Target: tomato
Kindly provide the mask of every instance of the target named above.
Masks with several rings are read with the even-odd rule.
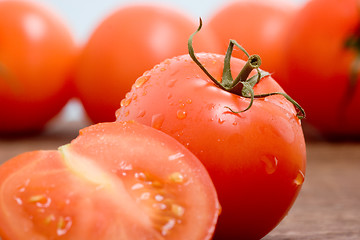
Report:
[[[219,206],[215,189],[205,168],[193,154],[173,138],[152,128],[132,122],[123,123],[104,123],[88,127],[80,131],[80,135],[69,144],[60,147],[58,151],[35,151],[22,154],[4,163],[0,168],[0,235],[3,240],[32,239],[211,239],[219,212]]]
[[[234,74],[250,70],[246,66],[255,62],[259,63],[259,59],[250,57],[247,63],[237,58],[231,58],[231,70],[229,60],[224,69],[224,56],[210,53],[201,53],[194,56],[184,55],[165,60],[137,79],[131,90],[121,102],[121,106],[117,112],[117,121],[133,120],[163,131],[178,140],[199,158],[208,170],[217,190],[222,210],[215,233],[215,239],[260,239],[275,227],[287,213],[296,198],[304,179],[306,160],[305,143],[300,121],[292,103],[279,94],[268,94],[275,92],[283,92],[283,90],[269,74],[262,74],[261,80],[253,86],[254,95],[266,94],[259,98],[255,97],[251,107],[246,111],[251,102],[250,95],[224,90],[222,85],[227,79],[221,76],[228,74],[230,69]],[[252,71],[250,77],[246,81],[242,81],[243,89],[259,76]],[[208,75],[195,64],[195,58],[207,69]],[[248,76],[241,74],[243,80]],[[214,81],[209,78],[210,74]]]
[[[49,9],[34,2],[15,0],[2,0],[0,4],[0,105],[1,112],[0,123],[0,134],[7,134],[40,131],[48,121],[58,113],[73,95],[71,91],[70,74],[77,52],[77,48],[70,30],[62,19]]]
[[[287,69],[287,76],[278,79],[286,90],[299,101],[299,102],[308,112],[307,122],[314,126],[324,136],[330,138],[348,138],[360,136],[360,83],[360,67],[359,63],[360,55],[360,18],[359,11],[360,1],[354,0],[336,1],[314,0],[308,2],[299,12],[294,19],[289,32],[286,56],[288,65],[283,69]]]
[[[207,26],[213,30],[216,34],[217,38],[222,44],[222,49],[225,53],[229,39],[234,39],[240,43],[250,54],[259,54],[263,61],[262,68],[272,73],[275,78],[283,71],[283,63],[286,59],[283,59],[285,40],[285,35],[287,32],[287,27],[289,23],[293,18],[298,9],[297,5],[290,1],[283,1],[275,0],[271,1],[265,0],[243,0],[239,1],[231,1],[220,8],[213,13]],[[246,57],[241,51],[237,51],[232,55],[246,60]]]
[[[118,107],[120,101],[130,89],[135,80],[145,71],[167,58],[186,53],[187,49],[186,40],[196,27],[196,22],[186,15],[174,8],[151,4],[140,4],[136,5],[127,5],[119,8],[104,19],[89,38],[84,47],[78,68],[76,83],[80,98],[89,117],[94,122],[115,121],[114,113]],[[203,32],[196,43],[200,49],[213,49],[217,51],[218,46],[210,32]]]

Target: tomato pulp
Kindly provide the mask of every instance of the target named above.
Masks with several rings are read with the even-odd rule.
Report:
[[[69,144],[60,147],[58,151],[37,151],[22,154],[4,163],[0,168],[0,236],[3,240],[44,239],[176,239],[193,239],[206,240],[211,239],[220,210],[215,189],[205,168],[193,154],[171,137],[152,128],[133,122],[124,122],[120,123],[104,123],[88,127],[80,131],[80,135]]]

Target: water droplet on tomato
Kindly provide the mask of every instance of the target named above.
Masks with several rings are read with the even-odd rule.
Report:
[[[127,99],[131,98],[131,92],[127,92],[125,96],[126,100]]]
[[[223,119],[219,118],[218,121],[219,124],[222,124],[226,121]]]
[[[177,113],[177,118],[181,120],[186,118],[187,117],[187,113],[183,110],[178,110]]]
[[[170,93],[168,93],[167,98],[167,99],[171,99],[172,98],[172,94]]]
[[[120,107],[123,107],[127,98],[123,98],[120,102]]]
[[[177,81],[177,79],[169,79],[168,81],[167,79],[166,86],[170,88],[175,86],[175,85]]]
[[[191,104],[192,102],[192,100],[191,99],[187,99],[186,102],[187,104]]]
[[[137,115],[138,118],[143,117],[144,117],[146,113],[145,110],[140,110]]]
[[[295,184],[299,186],[303,184],[305,178],[304,173],[300,170],[299,170],[297,175],[294,181]]]
[[[263,162],[265,166],[265,170],[267,174],[272,174],[276,171],[278,164],[278,159],[276,157],[272,156],[263,156],[261,159],[262,163]]]
[[[152,116],[151,128],[152,127],[156,129],[160,129],[162,126],[164,122],[165,118],[163,114],[156,114]]]
[[[150,79],[150,76],[149,76],[144,75],[140,77],[135,81],[134,86],[135,88],[139,88],[146,82]]]
[[[125,98],[121,100],[120,105],[121,107],[125,107],[129,105],[131,103],[132,99],[130,98]]]
[[[116,110],[115,113],[115,117],[118,118],[120,117],[121,113],[121,109],[120,108]]]
[[[169,156],[168,159],[170,161],[176,160],[185,156],[183,153],[179,152],[175,154]]]

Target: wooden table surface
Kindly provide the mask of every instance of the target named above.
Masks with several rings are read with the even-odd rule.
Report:
[[[337,142],[313,141],[307,141],[307,150],[308,160],[306,178],[302,189],[294,205],[287,216],[264,240],[356,240],[360,239],[360,142]],[[53,129],[39,136],[26,137],[13,139],[0,139],[0,164],[14,156],[23,152],[28,151],[42,149],[55,149],[59,146],[67,143],[72,139],[77,136],[78,130],[88,124],[83,122],[69,122],[52,128]]]

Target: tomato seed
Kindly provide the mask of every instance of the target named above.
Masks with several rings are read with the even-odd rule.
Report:
[[[178,183],[182,183],[184,181],[184,177],[181,173],[177,172],[172,173],[169,177],[169,179],[173,182]]]
[[[41,202],[47,199],[46,198],[44,195],[33,195],[35,196],[31,196],[29,200],[29,202]]]
[[[177,204],[172,204],[171,207],[172,214],[173,213],[176,215],[174,216],[181,217],[183,216],[185,211],[184,207],[181,206]]]

